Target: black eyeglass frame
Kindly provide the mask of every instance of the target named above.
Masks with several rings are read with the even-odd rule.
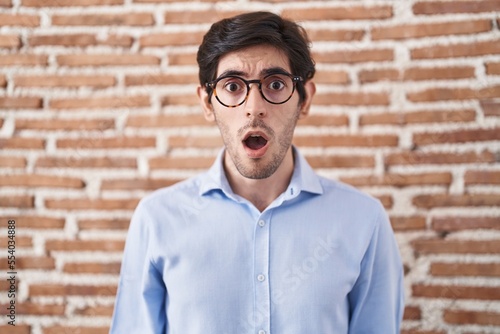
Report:
[[[218,78],[210,82],[205,83],[205,87],[212,89],[210,95],[213,93],[219,103],[226,107],[230,108],[234,108],[239,106],[243,104],[247,100],[250,93],[250,84],[258,84],[259,91],[263,99],[269,103],[276,105],[283,104],[289,101],[296,89],[296,84],[304,81],[303,77],[293,75],[287,72],[277,72],[275,73],[271,73],[265,76],[261,79],[247,80],[239,76],[235,75],[226,75]],[[281,102],[275,102],[268,100],[262,90],[262,82],[267,78],[274,75],[285,75],[292,79],[293,87],[289,97]],[[217,83],[221,80],[228,78],[235,78],[240,80],[245,83],[247,89],[245,98],[237,105],[228,105],[222,102],[217,95],[216,89]]]

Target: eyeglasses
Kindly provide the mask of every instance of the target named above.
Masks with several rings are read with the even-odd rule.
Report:
[[[246,80],[238,76],[233,75],[229,75],[218,78],[212,82],[206,83],[206,86],[211,88],[216,99],[225,107],[232,108],[242,105],[247,100],[250,90],[250,84],[257,84],[261,95],[266,101],[272,104],[282,104],[288,101],[294,93],[297,82],[302,82],[303,78],[299,76],[295,76],[288,73],[274,73],[266,76],[259,80]]]

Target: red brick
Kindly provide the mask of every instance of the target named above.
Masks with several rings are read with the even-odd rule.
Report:
[[[500,140],[500,128],[496,129],[481,129],[459,130],[452,131],[448,132],[432,133],[415,133],[413,137],[413,141],[416,145],[420,146],[436,144],[449,143],[464,143],[468,142],[489,141]]]
[[[129,228],[130,219],[99,219],[95,220],[82,220],[78,222],[78,225],[81,230],[125,230]]]
[[[169,147],[182,148],[198,147],[207,148],[213,148],[222,147],[223,142],[220,136],[171,136],[168,140]]]
[[[362,176],[342,177],[339,179],[343,182],[348,183],[354,186],[362,187],[369,186],[387,186],[400,187],[424,185],[449,185],[452,181],[452,177],[451,173],[445,172],[440,173],[431,173],[409,174],[395,174],[389,173],[382,176],[373,176],[375,175]]]
[[[491,300],[496,300],[500,299],[500,290],[496,287],[472,286],[461,286],[439,285],[434,285],[414,284],[412,287],[412,296],[415,297],[442,298],[446,298],[455,300],[464,299]]]
[[[28,38],[28,44],[33,47],[38,46],[71,46],[84,47],[97,44],[96,36],[93,34],[85,34],[81,34],[61,35],[33,35]]]
[[[326,115],[314,114],[309,116],[305,118],[299,119],[298,125],[299,127],[304,126],[316,126],[320,127],[331,126],[349,126],[349,117],[346,115]]]
[[[413,67],[408,69],[404,71],[403,78],[406,81],[438,80],[448,80],[470,78],[475,78],[475,71],[474,67],[470,66],[454,66],[452,67]]]
[[[197,114],[183,115],[143,115],[131,116],[128,118],[126,126],[136,128],[134,127],[158,128],[162,128],[186,126],[196,126],[205,125],[207,126],[212,124],[207,122],[201,113]]]
[[[52,284],[33,284],[29,286],[30,295],[33,296],[115,296],[116,292],[116,286],[108,285],[74,285]]]
[[[500,184],[500,171],[468,171],[465,173],[464,180],[466,185],[475,184],[483,184],[487,185]]]
[[[180,2],[191,2],[191,0],[134,0],[135,3],[163,3]],[[198,2],[208,2],[215,3],[220,0],[201,0]]]
[[[81,179],[77,178],[51,175],[29,174],[20,174],[18,175],[10,175],[0,176],[0,186],[7,187],[30,187],[28,188],[37,187],[64,188],[85,188],[85,183]]]
[[[20,324],[16,323],[16,326],[6,325],[0,325],[0,331],[1,333],[18,334],[31,334],[31,327],[30,325]],[[1,1],[0,4],[1,6]]]
[[[0,65],[3,66],[46,66],[48,63],[48,56],[40,54],[3,54],[0,58]]]
[[[470,194],[456,195],[444,194],[422,195],[418,195],[414,197],[412,203],[419,208],[429,209],[439,207],[460,207],[489,206],[496,206],[500,205],[500,194],[486,194]]]
[[[432,152],[407,151],[405,152],[388,154],[385,158],[385,165],[409,165],[432,164],[456,164],[479,163],[491,163],[496,161],[495,156],[491,151],[483,151],[479,153],[472,151],[467,151],[460,153]]]
[[[231,17],[240,14],[244,12],[243,10],[235,11],[218,11],[212,8],[205,10],[199,10],[193,11],[189,10],[173,11],[167,11],[164,16],[164,22],[167,24],[182,24],[205,23],[212,23],[221,20],[221,19]]]
[[[22,195],[16,196],[12,195],[10,196],[0,196],[0,207],[6,207],[27,208],[34,208],[34,197],[32,196],[26,195]]]
[[[490,75],[500,75],[500,62],[489,62],[485,64],[486,68],[486,73]]]
[[[193,45],[197,45],[201,44],[205,31],[193,31],[191,32],[163,33],[153,34],[141,36],[139,39],[140,48],[151,47],[181,46]]]
[[[24,315],[35,315],[42,316],[40,315],[57,316],[63,316],[65,312],[65,305],[49,304],[40,304],[29,302],[18,303],[16,305],[16,313]],[[0,304],[0,315],[7,315],[7,304]],[[10,330],[9,333],[13,333]]]
[[[101,305],[98,305],[94,306],[89,306],[81,308],[77,308],[74,310],[74,314],[78,315],[94,317],[99,316],[106,316],[111,317],[113,313],[114,309],[113,305],[109,306]]]
[[[436,45],[432,46],[415,48],[410,50],[411,55],[411,59],[432,59],[443,58],[466,57],[474,57],[500,53],[500,40],[494,40],[490,41],[484,41],[478,42],[443,45]]]
[[[164,85],[187,84],[198,84],[198,74],[193,73],[191,74],[168,74],[146,75],[129,75],[125,77],[125,85],[129,86],[142,85]]]
[[[36,27],[40,25],[40,17],[36,15],[16,14],[0,14],[0,26],[15,26],[32,27]]]
[[[158,57],[150,55],[130,54],[122,54],[118,55],[108,54],[78,54],[76,55],[61,55],[56,57],[57,63],[61,66],[127,66],[150,65],[160,65],[160,60]]]
[[[406,306],[404,310],[404,314],[403,319],[406,320],[420,320],[421,318],[421,311],[420,307],[416,306]]]
[[[22,157],[12,156],[1,156],[0,159],[0,167],[5,168],[25,168],[27,164],[26,158]]]
[[[315,74],[314,78],[314,82],[322,84],[343,84],[341,85],[349,84],[350,82],[349,74],[347,72],[343,71],[327,70],[323,69],[319,69]]]
[[[368,125],[382,124],[391,125],[401,125],[425,123],[445,123],[458,122],[462,123],[475,121],[476,117],[476,112],[472,109],[465,110],[449,111],[433,110],[435,111],[419,111],[403,113],[370,113],[361,115],[359,119],[359,124],[363,126]]]
[[[426,230],[426,221],[425,217],[421,216],[410,216],[406,217],[400,216],[395,217],[391,216],[390,220],[393,230],[397,232],[402,231]]]
[[[55,26],[115,26],[117,25],[122,26],[150,26],[154,25],[154,19],[152,15],[147,13],[126,13],[124,14],[100,14],[78,15],[54,15],[52,18],[52,24]]]
[[[491,277],[500,277],[500,263],[456,263],[438,262],[436,263],[431,263],[430,274],[434,276],[463,276],[478,277],[482,276]]]
[[[0,225],[6,227],[6,223],[8,219],[14,219],[16,222],[16,226],[23,228],[36,229],[63,229],[65,224],[65,218],[55,218],[43,216],[33,215],[15,215],[14,217],[0,216]]]
[[[499,218],[497,217],[488,217],[490,216],[478,217],[446,216],[444,217],[433,217],[431,225],[433,230],[440,232],[450,232],[471,229],[469,230],[482,229],[500,229]]]
[[[111,119],[73,119],[69,120],[63,119],[16,119],[15,124],[16,130],[32,130],[73,131],[102,131],[115,128],[115,121]]]
[[[101,157],[91,157],[87,158],[79,157],[74,157],[68,156],[64,158],[45,156],[41,156],[36,162],[35,167],[38,168],[107,168],[111,169],[116,168],[137,168],[137,161],[135,158]]]
[[[389,94],[385,92],[381,93],[347,92],[341,93],[322,93],[315,96],[313,100],[315,105],[336,105],[355,106],[359,106],[361,105],[366,106],[371,105],[386,106],[390,104],[390,99]]]
[[[490,100],[484,100],[480,101],[481,109],[482,107],[485,116],[500,116],[500,101]]]
[[[469,20],[467,21],[441,22],[439,23],[424,23],[404,25],[386,26],[378,26],[372,29],[371,34],[373,40],[390,39],[401,39],[420,38],[424,37],[463,34],[474,34],[482,32],[486,32],[492,30],[492,25],[491,20]]]
[[[101,186],[101,190],[136,190],[140,189],[149,190],[154,190],[165,187],[170,186],[181,180],[177,179],[155,179],[150,178],[146,179],[121,179],[103,180]]]
[[[500,251],[500,244],[499,240],[454,240],[432,239],[418,239],[411,242],[413,248],[417,254],[498,254]]]
[[[298,9],[292,8],[285,8],[282,13],[283,16],[290,19],[302,21],[309,20],[353,20],[387,19],[393,16],[392,6],[358,6],[342,7],[338,6],[336,7],[308,8],[302,8]]]
[[[343,63],[350,64],[370,62],[394,61],[394,49],[365,49],[365,50],[329,51],[313,52],[313,57],[317,63]]]
[[[373,156],[351,155],[335,155],[331,156],[327,155],[319,155],[315,156],[307,156],[306,158],[307,160],[313,168],[356,168],[375,167],[375,160]]]
[[[37,97],[0,97],[0,108],[11,109],[33,109],[33,108],[37,109],[42,108],[42,99]]]
[[[381,81],[395,81],[400,80],[400,74],[399,70],[395,69],[377,69],[375,70],[361,70],[358,75],[360,83],[369,83]]]
[[[156,143],[156,138],[152,137],[110,137],[108,138],[89,138],[67,139],[61,139],[57,140],[56,144],[57,148],[100,149],[111,149],[134,148],[149,148],[155,147]]]
[[[116,5],[120,5],[124,4],[124,0],[22,0],[22,5],[28,7],[52,7],[83,6],[99,6]]]
[[[27,248],[29,248],[33,246],[32,238],[30,237],[16,235],[16,247]],[[0,245],[3,249],[7,249],[8,240],[10,240],[6,237],[0,237]]]
[[[109,327],[87,327],[65,326],[57,325],[49,327],[44,327],[42,330],[42,334],[66,334],[70,333],[85,334],[109,334]]]
[[[344,42],[351,41],[360,41],[365,35],[365,31],[360,29],[344,29],[340,30],[324,29],[317,29],[319,28],[314,29],[310,28],[308,31],[308,37],[313,41],[340,41]]]
[[[5,88],[7,85],[7,80],[5,76],[6,75],[0,75],[0,88]]]
[[[112,252],[117,251],[123,251],[124,245],[124,241],[120,240],[47,240],[45,243],[45,249],[50,252],[55,251],[108,251]]]
[[[171,66],[184,66],[189,65],[187,66],[197,65],[196,57],[196,53],[170,53],[167,55],[168,63]]]
[[[205,169],[210,167],[214,163],[215,157],[158,157],[156,158],[151,158],[149,161],[149,165],[151,169]]]
[[[3,7],[11,7],[12,5],[12,1],[10,0],[0,0],[0,6]],[[2,327],[4,326],[0,326],[0,330]]]
[[[110,87],[116,85],[116,80],[114,76],[108,75],[94,75],[90,76],[86,75],[54,75],[34,76],[30,75],[28,76],[16,76],[13,81],[15,86],[20,87],[63,87],[78,88],[84,86],[99,88]]]
[[[16,259],[16,269],[20,269],[24,270],[28,269],[45,270],[51,270],[55,269],[55,261],[53,258],[46,256],[23,256]],[[0,269],[4,270],[8,270],[8,265],[7,261],[0,261]]]
[[[73,210],[134,210],[140,200],[132,198],[122,199],[97,199],[93,200],[84,198],[79,199],[46,199],[45,204],[46,208],[50,209]]]
[[[132,36],[126,35],[122,35],[110,34],[103,37],[105,38],[100,38],[100,36],[97,36],[97,41],[98,45],[119,47],[130,48],[134,42],[134,38]]]
[[[180,105],[193,106],[198,106],[200,102],[198,98],[195,93],[191,93],[193,94],[176,95],[172,95],[163,97],[161,101],[162,106]]]
[[[0,138],[0,149],[45,149],[45,140],[38,138],[28,138],[15,137],[11,138],[4,139]]]
[[[309,147],[367,147],[394,147],[398,145],[399,138],[395,135],[317,135],[311,136],[299,135],[294,138],[294,144],[298,146]]]
[[[86,263],[78,262],[76,263],[66,263],[63,268],[63,272],[67,273],[76,274],[84,274],[82,273],[91,274],[119,274],[120,272],[121,262],[106,263],[92,262]]]
[[[443,318],[446,323],[463,325],[466,324],[489,325],[500,325],[500,313],[495,312],[481,311],[457,310],[452,310],[448,309],[443,312]]]
[[[81,98],[74,98],[52,99],[50,102],[50,108],[55,109],[98,109],[121,108],[127,108],[150,107],[150,96],[114,96],[112,97],[103,97]]]
[[[500,10],[500,3],[496,0],[486,0],[480,1],[474,0],[476,1],[421,1],[414,4],[413,8],[413,12],[418,15],[436,15],[441,14],[464,13],[469,13],[491,12]]]
[[[375,195],[374,197],[378,199],[386,210],[387,210],[391,209],[394,203],[394,201],[391,195]]]
[[[481,99],[488,98],[500,97],[500,85],[495,86],[491,86],[486,88],[476,90],[471,88],[432,88],[412,93],[408,93],[407,96],[408,100],[414,102],[432,102],[436,101],[459,100]]]
[[[17,35],[0,35],[0,48],[19,48],[21,45],[21,40],[19,36]]]

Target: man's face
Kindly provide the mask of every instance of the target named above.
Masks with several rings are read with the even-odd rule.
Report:
[[[226,148],[225,167],[231,162],[242,176],[252,179],[262,179],[270,177],[279,168],[290,149],[294,131],[298,118],[306,115],[309,108],[310,96],[303,103],[299,104],[299,96],[296,90],[288,101],[282,104],[272,104],[264,100],[258,89],[258,84],[251,84],[249,94],[245,102],[241,105],[233,108],[229,108],[223,105],[212,95],[209,102],[207,97],[199,88],[199,92],[205,111],[205,117],[216,122],[221,133]],[[217,70],[217,78],[229,73],[236,73],[245,80],[263,79],[270,71],[281,70],[290,73],[290,67],[287,55],[272,46],[260,45],[229,53],[220,59]],[[226,85],[227,89],[233,89],[233,87]],[[220,98],[223,92],[218,92]],[[311,95],[315,92],[307,91]]]

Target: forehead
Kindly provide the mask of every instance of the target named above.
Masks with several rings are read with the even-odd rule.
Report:
[[[226,54],[220,58],[217,70],[217,77],[223,73],[229,71],[238,71],[249,77],[257,77],[267,69],[280,67],[289,72],[290,72],[290,66],[288,58],[284,52],[270,45],[258,45],[231,52]]]

